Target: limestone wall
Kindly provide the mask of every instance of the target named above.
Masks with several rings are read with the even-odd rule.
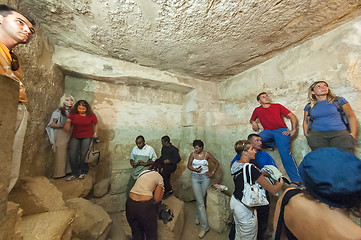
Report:
[[[218,85],[221,107],[225,114],[225,124],[209,131],[208,136],[217,133],[219,139],[224,139],[219,147],[223,158],[231,160],[235,154],[232,146],[237,139],[245,139],[252,130],[249,121],[253,109],[259,105],[256,100],[256,95],[263,91],[267,91],[271,98],[272,102],[283,104],[296,115],[299,121],[299,132],[295,135],[292,145],[292,151],[298,164],[310,150],[302,131],[303,109],[307,102],[307,94],[308,88],[314,81],[323,80],[327,81],[331,90],[338,95],[347,98],[359,121],[361,120],[361,107],[360,103],[361,93],[361,17],[360,17],[330,32],[296,47],[249,70],[227,80]],[[270,153],[280,166],[280,159],[277,151]],[[361,154],[358,148],[357,155],[359,158]],[[214,145],[217,146],[215,138],[209,138],[214,140]],[[228,185],[230,180],[226,179]]]
[[[52,176],[54,156],[44,128],[48,123],[52,113],[58,106],[60,99],[64,92],[64,76],[60,68],[53,64],[52,59],[52,47],[43,33],[39,25],[36,30],[36,34],[29,44],[17,46],[15,50],[20,57],[24,74],[23,82],[25,86],[28,99],[26,106],[29,112],[29,116],[22,157],[22,163],[20,171],[20,176]]]
[[[101,141],[102,159],[101,166],[98,170],[98,179],[108,177],[111,164],[115,167],[120,165],[126,168],[130,167],[129,161],[132,148],[135,146],[135,138],[139,135],[143,135],[147,143],[155,149],[157,156],[160,156],[161,143],[160,138],[165,135],[169,135],[173,144],[179,148],[184,137],[182,124],[184,93],[158,88],[154,88],[111,83],[67,76],[66,79],[66,92],[72,94],[77,100],[84,99],[90,103],[99,120],[99,128],[98,135]],[[182,154],[183,160],[186,156]]]

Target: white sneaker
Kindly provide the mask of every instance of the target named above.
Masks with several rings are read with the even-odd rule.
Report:
[[[197,225],[201,224],[200,223],[199,219],[195,219],[195,224]]]
[[[67,181],[71,181],[77,178],[76,176],[72,175],[65,180]]]
[[[201,239],[204,237],[209,230],[205,231],[203,230],[199,233],[198,237]]]
[[[81,175],[77,178],[81,179],[84,179],[85,178],[87,174],[79,174]]]

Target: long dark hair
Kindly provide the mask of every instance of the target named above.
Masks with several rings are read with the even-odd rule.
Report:
[[[71,114],[79,114],[78,109],[77,109],[79,105],[86,107],[87,111],[86,109],[86,115],[88,116],[92,116],[93,112],[89,103],[85,100],[80,100],[76,102],[71,111]]]

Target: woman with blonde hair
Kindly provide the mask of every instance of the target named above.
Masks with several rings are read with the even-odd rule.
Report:
[[[310,86],[308,92],[308,97],[309,103],[305,106],[304,111],[303,130],[312,151],[326,147],[337,147],[354,154],[354,149],[356,141],[357,129],[357,120],[353,112],[349,103],[342,97],[338,97],[331,92],[326,81],[317,81]]]
[[[231,172],[235,185],[235,189],[230,201],[230,207],[233,212],[234,219],[236,231],[235,236],[235,240],[257,240],[257,211],[255,207],[249,207],[243,204],[242,201],[244,186],[243,169],[246,163],[250,163],[250,160],[255,159],[256,150],[254,148],[252,144],[249,140],[240,140],[235,143],[235,150],[240,157],[240,160],[234,162],[231,168]],[[274,186],[263,176],[261,171],[253,164],[251,164],[251,179],[252,183],[258,182],[262,187],[266,190],[273,194],[274,194],[281,190],[284,182],[282,178]],[[249,177],[247,175],[247,180]]]
[[[53,178],[61,178],[67,175],[66,174],[71,172],[68,157],[68,144],[70,137],[70,133],[62,130],[64,126],[68,116],[75,102],[73,96],[64,94],[60,99],[59,108],[55,110],[52,114],[51,118],[46,128],[52,147],[55,153],[55,157]]]

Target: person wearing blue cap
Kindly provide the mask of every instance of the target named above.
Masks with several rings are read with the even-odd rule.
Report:
[[[361,160],[352,154],[338,148],[332,147],[319,149],[306,155],[299,167],[299,172],[305,189],[288,189],[280,198],[277,202],[274,219],[274,228],[276,231],[276,240],[285,235],[290,239],[361,239],[361,228],[352,221],[349,216],[352,212],[356,217],[360,217],[361,213]]]

